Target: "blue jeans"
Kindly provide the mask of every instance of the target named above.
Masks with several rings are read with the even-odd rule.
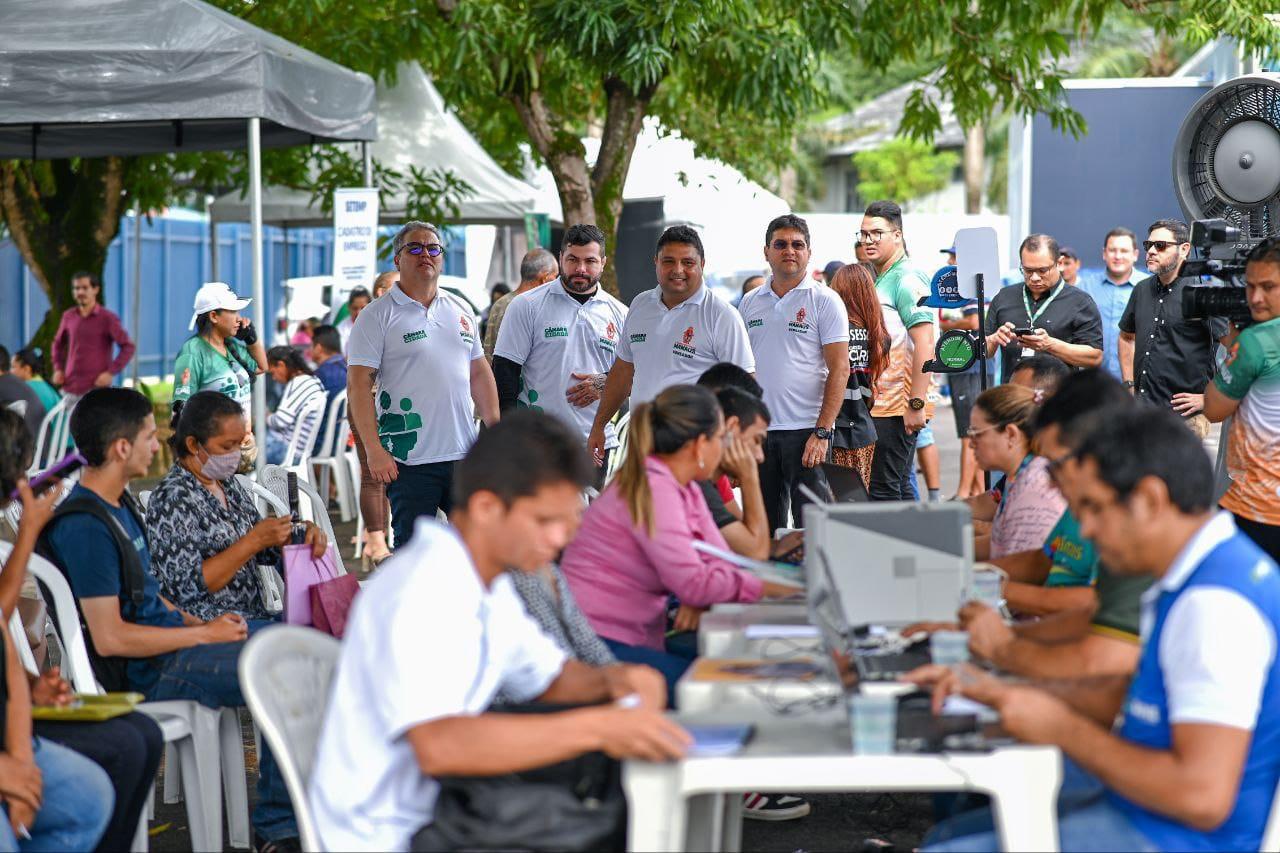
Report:
[[[244,642],[199,645],[170,654],[160,668],[158,680],[145,696],[149,701],[190,700],[215,708],[244,706],[245,702],[238,679],[237,664]],[[268,841],[297,837],[298,831],[291,802],[278,766],[264,740],[258,757],[259,771],[257,785],[258,801],[253,810],[252,821],[255,830],[262,839]],[[277,623],[252,619],[248,624],[251,637],[257,630]]]
[[[7,806],[0,806],[0,852],[41,853],[45,851],[88,851],[96,846],[112,814],[114,803],[113,789],[107,774],[92,761],[69,749],[37,736],[33,741],[35,762],[42,775],[43,795],[41,807],[28,829],[30,840],[17,838],[10,825]]]
[[[387,485],[387,495],[391,508],[391,520],[396,546],[400,547],[408,543],[412,535],[414,525],[419,517],[435,518],[438,509],[448,514],[452,508],[452,486],[454,461],[415,465],[398,464],[397,479]]]
[[[1058,799],[1059,841],[1062,853],[1125,850],[1143,853],[1155,853],[1157,847],[1134,826],[1124,814],[1107,800],[1102,784],[1069,759],[1063,759],[1063,780]],[[940,823],[926,837],[921,847],[922,851],[947,851],[951,853],[1001,850],[991,810],[985,807]]]
[[[283,464],[289,448],[289,442],[287,438],[269,429],[266,433],[265,447],[267,464]]]
[[[667,683],[669,708],[676,708],[676,684],[692,663],[693,658],[665,651],[660,651],[641,646],[637,646],[621,643],[601,636],[605,644],[619,661],[624,663],[648,665],[661,673]]]

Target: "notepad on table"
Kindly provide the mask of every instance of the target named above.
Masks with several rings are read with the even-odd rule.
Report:
[[[747,724],[707,724],[684,726],[694,740],[688,754],[697,757],[720,757],[734,754],[741,750],[754,734],[754,726]]]

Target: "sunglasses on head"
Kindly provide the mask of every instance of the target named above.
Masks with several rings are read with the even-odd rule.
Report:
[[[400,250],[415,256],[419,256],[425,252],[429,257],[439,257],[445,250],[440,244],[424,244],[416,241],[407,243]]]

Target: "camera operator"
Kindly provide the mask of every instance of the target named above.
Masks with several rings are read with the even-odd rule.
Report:
[[[1229,436],[1227,464],[1232,481],[1220,505],[1234,514],[1237,526],[1274,559],[1280,556],[1280,237],[1264,241],[1249,253],[1245,272],[1246,296],[1253,324],[1241,331],[1232,328],[1226,341],[1227,355],[1204,394],[1204,413],[1211,422],[1219,422],[1234,414]]]
[[[1204,391],[1214,373],[1214,351],[1217,343],[1226,337],[1231,326],[1223,316],[1192,319],[1183,316],[1182,290],[1197,283],[1197,278],[1180,275],[1191,250],[1189,229],[1185,222],[1173,219],[1161,219],[1152,224],[1142,245],[1151,276],[1138,283],[1119,322],[1120,333],[1119,350],[1122,377],[1137,399],[1164,408],[1174,408],[1202,439],[1208,433],[1208,422],[1201,415],[1204,405]]]

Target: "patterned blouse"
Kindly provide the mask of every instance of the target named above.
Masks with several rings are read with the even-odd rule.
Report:
[[[233,477],[221,484],[228,503],[224,506],[190,471],[176,462],[152,495],[147,508],[147,524],[153,568],[163,594],[169,601],[196,617],[207,621],[227,612],[235,612],[247,619],[272,619],[264,607],[258,563],[279,564],[280,549],[272,548],[259,553],[240,568],[227,585],[214,594],[207,589],[202,569],[203,561],[224,551],[245,535],[261,518],[252,499]]]

